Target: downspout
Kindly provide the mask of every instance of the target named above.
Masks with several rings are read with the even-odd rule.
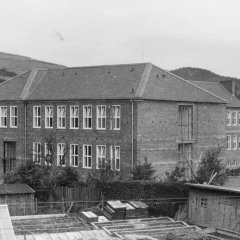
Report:
[[[26,163],[26,158],[27,158],[26,154],[27,140],[27,103],[28,102],[24,101],[24,160]]]
[[[132,127],[132,143],[131,141],[132,147],[131,145],[132,149],[132,158],[131,167],[132,171],[133,172],[134,169],[134,123],[133,119],[134,115],[133,110],[134,110],[133,103],[133,99],[131,100],[132,106],[132,125],[131,123]],[[133,176],[133,174],[134,173],[132,173],[132,178]]]

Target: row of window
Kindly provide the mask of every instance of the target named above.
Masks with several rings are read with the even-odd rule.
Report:
[[[97,117],[96,115],[96,128],[102,130],[106,130],[106,105],[98,105],[96,108]],[[111,113],[110,129],[120,130],[120,105],[113,105],[111,110],[112,114]],[[83,129],[92,129],[92,105],[83,105]],[[70,129],[79,129],[79,106],[75,105],[70,107]],[[67,118],[66,110],[66,106],[57,106],[57,128],[64,129],[66,128],[66,116]],[[33,106],[33,128],[41,128],[41,106]],[[45,106],[45,128],[53,128],[53,106]]]
[[[235,150],[240,149],[240,135],[234,134],[232,135],[227,135],[227,150]]]
[[[10,127],[13,128],[17,128],[18,124],[18,110],[17,106],[10,106]],[[1,106],[0,109],[0,127],[7,127],[7,106]]]
[[[240,127],[240,110],[239,112],[237,111],[232,111],[228,110],[227,113],[227,126],[237,126],[239,125]]]
[[[228,160],[227,162],[227,166],[230,167],[236,167],[240,166],[240,160],[234,159],[232,160]]]
[[[96,169],[105,169],[107,162],[106,154],[107,149],[106,145],[96,145]],[[110,146],[109,149],[110,160],[109,162],[111,169],[116,169],[114,170],[120,171],[120,146]],[[83,168],[92,168],[93,149],[92,145],[87,145],[83,145]],[[80,158],[79,148],[78,144],[70,144],[69,151],[70,166],[79,167],[79,156]],[[66,156],[68,155],[67,148],[65,143],[57,143],[57,165],[66,166]],[[41,142],[33,142],[33,161],[40,163],[42,158],[42,151]],[[51,155],[51,150],[46,142],[44,148],[44,155],[47,159],[47,155]],[[112,165],[114,160],[114,166]]]

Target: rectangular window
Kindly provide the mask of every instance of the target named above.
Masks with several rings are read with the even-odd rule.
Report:
[[[65,166],[66,162],[65,161],[65,143],[58,143],[57,146],[57,165],[64,166]]]
[[[0,109],[0,127],[7,127],[7,107],[5,106],[1,106]]]
[[[70,128],[73,129],[78,129],[79,127],[79,107],[77,106],[70,106]]]
[[[45,143],[45,162],[47,165],[51,165],[53,161],[52,157],[53,149],[53,144],[51,143]]]
[[[233,144],[232,149],[235,150],[237,149],[237,136],[235,133],[233,136]]]
[[[98,145],[96,150],[97,154],[96,153],[97,157],[97,162],[96,160],[97,164],[96,165],[98,169],[105,169],[106,167],[106,146],[104,145]]]
[[[106,129],[106,106],[104,105],[100,105],[102,106],[97,106],[97,129]]]
[[[180,133],[181,139],[187,140],[188,139],[192,139],[193,137],[193,106],[184,105],[180,105],[179,108],[179,119]]]
[[[120,146],[115,146],[115,170],[120,171]]]
[[[41,128],[41,106],[33,106],[33,128]]]
[[[41,162],[41,143],[39,142],[33,142],[33,161],[40,164]]]
[[[53,106],[45,106],[45,128],[53,128]]]
[[[79,153],[79,149],[77,144],[70,144],[70,165],[76,167],[78,166]]]
[[[118,105],[114,105],[113,108],[113,130],[120,130],[120,114],[121,116],[120,106]]]
[[[228,110],[227,113],[227,126],[231,126],[231,119],[232,115],[231,117],[231,111]]]
[[[227,150],[231,150],[231,135],[227,135]]]
[[[17,106],[10,106],[10,127],[13,128],[17,128],[18,126],[18,110]]]
[[[200,206],[206,208],[207,208],[207,198],[201,198],[200,201]]]
[[[111,144],[110,149],[110,167],[112,171],[113,168],[113,147]]]
[[[62,129],[66,128],[66,107],[64,106],[57,106],[57,128],[61,128]]]
[[[238,112],[234,111],[232,113],[232,124],[233,126],[237,126],[237,113]]]
[[[87,106],[83,106],[83,128],[86,129],[92,129],[92,106],[90,105],[85,105]]]
[[[91,168],[92,166],[92,145],[83,145],[83,168]]]

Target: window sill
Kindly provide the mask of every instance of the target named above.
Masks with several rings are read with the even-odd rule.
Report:
[[[85,169],[92,169],[92,167],[82,167]]]

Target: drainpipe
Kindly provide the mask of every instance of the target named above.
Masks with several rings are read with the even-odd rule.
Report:
[[[133,111],[134,109],[133,104],[133,100],[131,100],[132,106],[132,125],[131,123],[132,127],[132,157],[131,168],[133,173],[134,166],[134,159],[133,161],[134,155],[134,123],[133,119],[134,115]],[[132,173],[132,178],[133,176],[133,175]]]
[[[24,159],[26,163],[26,158],[27,158],[26,154],[27,140],[27,103],[28,102],[24,101]]]

